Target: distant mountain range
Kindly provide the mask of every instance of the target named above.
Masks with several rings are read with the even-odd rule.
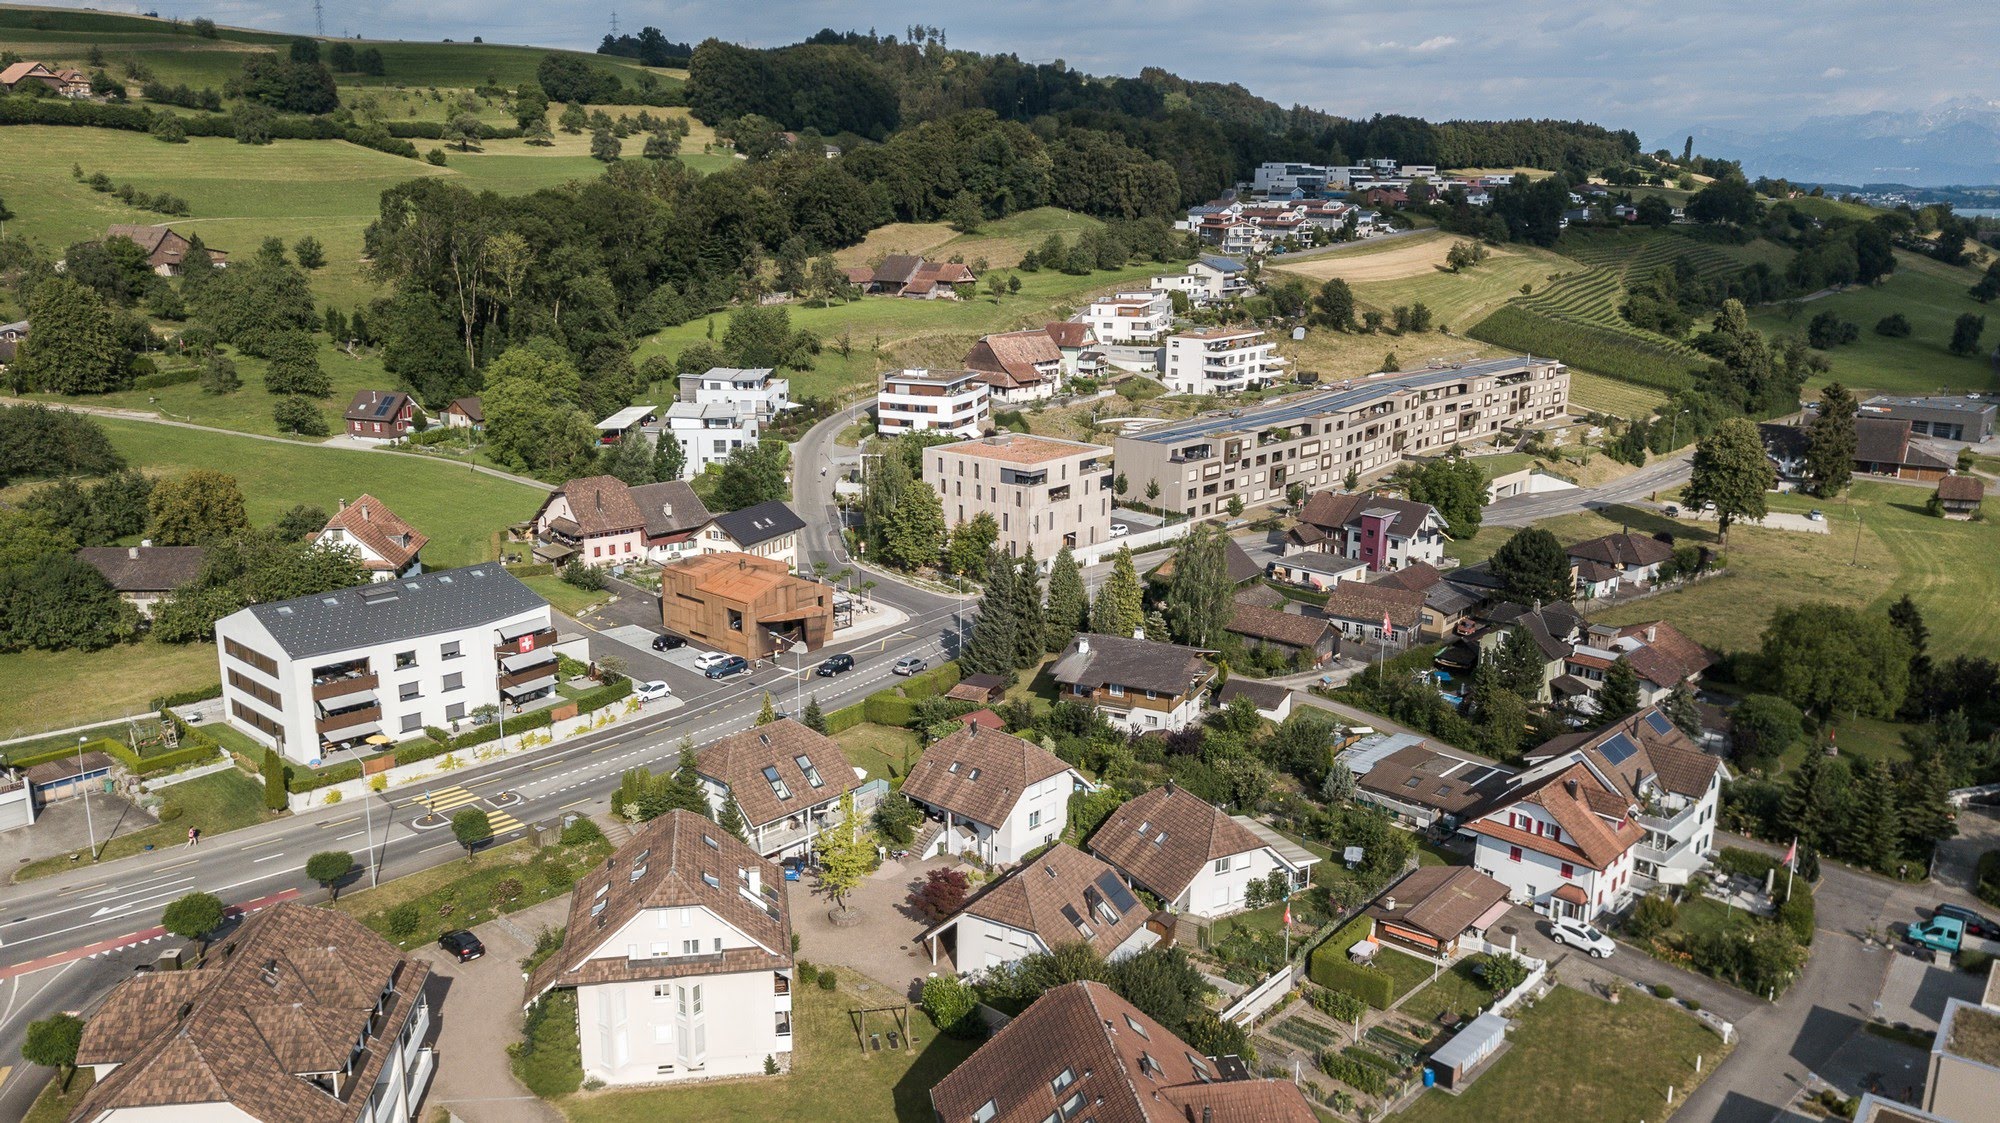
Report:
[[[1698,153],[1740,161],[1751,178],[1763,175],[1807,182],[1866,183],[1895,182],[1919,187],[2000,182],[2000,99],[1963,99],[1922,111],[1886,112],[1810,118],[1793,127],[1763,131],[1719,128],[1682,130],[1656,145],[1678,152],[1685,137],[1692,132]]]

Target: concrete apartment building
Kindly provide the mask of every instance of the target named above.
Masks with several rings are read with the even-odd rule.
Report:
[[[990,426],[990,387],[981,373],[969,370],[941,370],[908,369],[882,374],[877,403],[877,426],[879,435],[892,437],[911,432],[936,432],[968,438],[978,436]]]
[[[1171,335],[1167,340],[1161,380],[1170,392],[1225,394],[1268,385],[1282,376],[1289,362],[1273,353],[1276,345],[1260,330],[1236,330],[1214,328]]]
[[[247,607],[216,622],[225,719],[236,729],[299,763],[315,763],[339,745],[353,745],[378,732],[399,739],[417,735],[425,726],[450,727],[484,705],[523,703],[553,690],[556,680],[555,632],[549,604],[494,562]]]
[[[575,990],[583,1072],[612,1086],[761,1075],[767,1058],[782,1060],[792,1051],[792,936],[782,871],[727,831],[701,816],[678,808],[643,825],[609,860],[581,877],[573,894],[563,946],[528,979],[527,1000],[531,1003],[557,987]]]
[[[1114,455],[1134,494],[1144,494],[1150,482],[1160,485],[1159,505],[1191,516],[1216,515],[1235,496],[1250,506],[1282,499],[1293,482],[1314,490],[1338,485],[1350,469],[1365,476],[1387,467],[1406,454],[1434,455],[1461,442],[1492,439],[1504,429],[1564,415],[1567,403],[1568,371],[1559,361],[1518,356],[1400,374],[1374,376],[1320,392],[1281,399],[1254,408],[1215,412],[1114,438]]]
[[[690,477],[712,464],[720,464],[738,447],[753,447],[778,413],[790,407],[789,379],[775,377],[771,368],[713,368],[704,373],[681,375],[677,401],[667,409],[665,439],[670,436],[681,444]]]
[[[2000,401],[1960,396],[1911,397],[1882,395],[1869,398],[1859,405],[1860,416],[1909,421],[1911,435],[1955,442],[1980,443],[1990,439],[1996,430],[1996,416],[2000,416]]]
[[[955,527],[985,513],[993,517],[1000,530],[996,545],[1017,557],[1031,550],[1040,562],[1051,560],[1063,547],[1084,547],[1108,541],[1113,494],[1108,448],[1064,439],[1004,433],[925,450],[923,481],[938,490],[947,523]]]
[[[1081,318],[1100,342],[1108,344],[1136,344],[1153,343],[1171,329],[1173,320],[1172,300],[1169,293],[1155,290],[1133,290],[1119,292],[1092,302],[1085,310]]]

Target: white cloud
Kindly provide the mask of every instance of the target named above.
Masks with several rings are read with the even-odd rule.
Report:
[[[1433,37],[1415,45],[1410,49],[1414,52],[1429,52],[1441,50],[1455,45],[1459,42],[1458,37],[1446,35]]]

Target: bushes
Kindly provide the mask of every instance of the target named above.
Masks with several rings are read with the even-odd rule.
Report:
[[[1637,939],[1645,940],[1673,928],[1678,920],[1678,907],[1666,894],[1655,892],[1643,897],[1634,907],[1626,922],[1626,930]]]
[[[896,727],[907,727],[913,715],[914,703],[910,700],[884,691],[869,696],[864,700],[863,707],[865,719],[872,723]]]
[[[1978,899],[1992,905],[2000,906],[2000,850],[1990,850],[1981,854],[1977,862],[1974,892]]]
[[[220,680],[210,685],[155,698],[150,703],[150,707],[155,710],[163,710],[173,707],[219,698],[222,694],[222,686]]]
[[[505,566],[507,572],[518,578],[523,578],[533,576],[552,576],[557,568],[551,563],[541,563],[537,564]],[[433,430],[433,432],[449,432],[446,430]]]
[[[979,1035],[980,1024],[977,1014],[977,1000],[972,990],[954,976],[941,975],[927,978],[922,987],[921,1006],[941,1032],[957,1038],[973,1038]]]
[[[140,390],[158,389],[192,383],[198,380],[203,372],[197,366],[189,368],[158,372],[136,377],[132,380],[132,388]]]
[[[1344,1050],[1338,1054],[1330,1051],[1321,1055],[1319,1062],[1320,1068],[1330,1076],[1345,1083],[1366,1094],[1381,1095],[1387,1091],[1390,1076],[1380,1069],[1352,1058]]]
[[[852,705],[824,714],[828,735],[838,734],[868,721],[865,703]]]
[[[525,1017],[523,1041],[509,1047],[512,1068],[517,1078],[538,1097],[550,1099],[575,1092],[583,1081],[575,992],[567,989],[551,992],[531,1005]]]
[[[1802,879],[1796,879],[1792,890],[1778,905],[1775,918],[1777,923],[1790,931],[1794,938],[1802,945],[1811,945],[1815,924],[1815,904],[1811,887]]]
[[[1350,962],[1347,957],[1348,950],[1367,935],[1368,926],[1364,921],[1356,921],[1343,927],[1310,954],[1308,974],[1312,981],[1329,990],[1350,992],[1378,1009],[1387,1009],[1394,1000],[1394,980],[1386,971]]]

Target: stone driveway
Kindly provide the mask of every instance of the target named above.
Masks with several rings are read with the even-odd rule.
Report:
[[[811,889],[811,880],[787,883],[793,925],[800,938],[799,957],[816,964],[835,964],[860,973],[891,990],[915,998],[926,975],[952,971],[947,960],[934,967],[917,937],[926,926],[906,909],[904,900],[912,884],[921,880],[929,869],[959,865],[956,858],[934,857],[922,863],[887,861],[850,895],[849,906],[863,916],[859,925],[838,929],[828,919],[829,899]]]
[[[468,1123],[560,1123],[562,1115],[518,1083],[511,1072],[507,1047],[521,1039],[523,984],[519,961],[531,952],[534,936],[544,927],[557,927],[566,922],[569,899],[566,895],[473,928],[486,948],[486,956],[462,965],[433,945],[411,953],[433,966],[432,989],[437,1067],[426,1102],[429,1109],[441,1107]]]
[[[1614,981],[1648,986],[1669,985],[1678,998],[1698,1000],[1704,1008],[1734,1023],[1765,1004],[1743,991],[1698,974],[1667,964],[1622,941],[1615,952],[1605,959],[1594,959],[1571,948],[1555,944],[1548,936],[1548,921],[1523,906],[1511,907],[1501,926],[1488,931],[1488,941],[1505,945],[1510,938],[1518,940],[1519,951],[1555,963],[1554,972],[1564,981],[1581,988],[1604,987]]]
[[[1975,974],[1933,964],[1929,959],[1907,954],[1897,954],[1890,957],[1876,1012],[1890,1024],[1928,1032],[1936,1032],[1948,998],[1954,997],[1977,1004],[1982,996],[1986,979],[1984,973]]]

